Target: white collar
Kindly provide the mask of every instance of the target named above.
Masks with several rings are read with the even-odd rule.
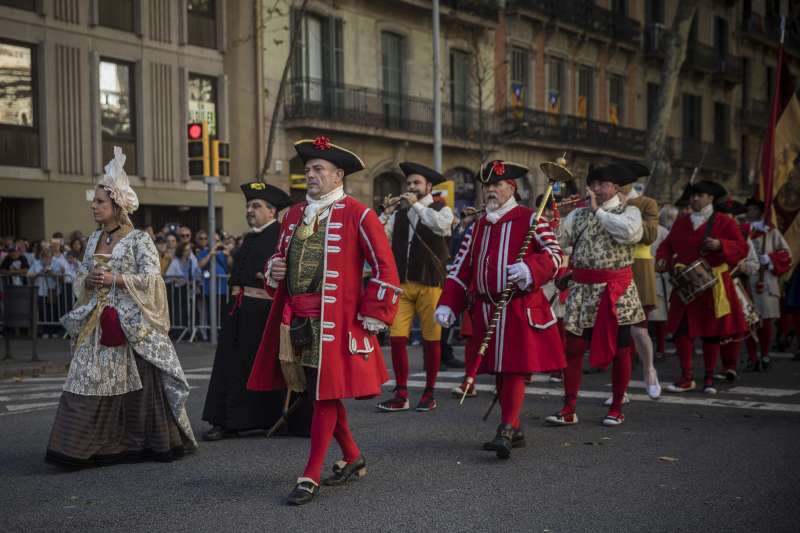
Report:
[[[621,201],[618,195],[616,194],[600,206],[604,211],[609,211],[615,208],[620,205]]]
[[[491,211],[487,210],[486,219],[493,225],[509,212],[518,205],[516,199],[512,195],[505,203],[495,210]]]
[[[640,197],[641,195],[636,189],[632,188],[626,196],[626,200],[627,198],[628,200]]]
[[[690,219],[695,230],[708,220],[713,212],[713,203],[706,206],[699,211],[695,212],[694,210],[690,215]]]
[[[249,231],[252,233],[256,233],[257,234],[262,232],[268,227],[275,222],[275,219],[273,219],[268,222],[262,226],[258,227],[251,227]]]
[[[433,202],[433,198],[431,194],[427,194],[427,195],[418,200],[418,202],[422,205],[426,207],[432,204]]]
[[[303,216],[303,222],[306,224],[310,224],[317,213],[323,210],[342,198],[346,195],[342,186],[341,186],[321,196],[320,198],[315,200],[308,195],[306,195],[307,206],[305,208]],[[321,217],[321,219],[326,218],[329,213],[327,210]]]

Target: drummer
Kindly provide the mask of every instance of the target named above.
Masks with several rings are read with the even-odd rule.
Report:
[[[729,273],[747,255],[747,245],[735,220],[728,215],[714,212],[713,200],[725,197],[727,193],[721,185],[709,180],[703,180],[690,185],[689,196],[690,213],[679,217],[657,251],[656,269],[661,272],[671,269],[678,285],[671,295],[667,328],[674,336],[683,374],[676,382],[667,387],[667,391],[677,393],[689,391],[696,388],[692,370],[693,341],[698,337],[702,338],[705,369],[703,392],[711,394],[717,393],[713,380],[713,372],[720,353],[720,339],[747,330],[747,325]],[[716,279],[714,286],[697,292],[686,304],[680,296],[691,293],[694,288],[680,285],[680,271],[686,268],[698,273],[706,271],[707,279]]]

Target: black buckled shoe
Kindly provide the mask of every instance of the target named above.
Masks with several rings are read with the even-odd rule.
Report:
[[[358,478],[366,476],[367,472],[365,458],[361,454],[360,457],[351,463],[347,463],[343,461],[339,461],[332,466],[333,475],[323,480],[322,483],[327,486],[337,486],[345,483],[354,475]]]
[[[513,436],[511,440],[512,448],[518,448],[525,447],[526,444],[524,435],[521,429],[522,428],[514,430]],[[491,441],[485,442],[482,446],[482,450],[487,451],[496,451],[495,442],[497,437]]]
[[[513,440],[515,432],[514,428],[509,424],[501,424],[498,427],[497,432],[493,440],[488,445],[487,449],[494,450],[499,459],[507,459],[510,457],[513,446]]]
[[[287,497],[287,504],[296,506],[303,505],[310,502],[315,498],[319,491],[319,486],[308,478],[300,478],[296,486]]]

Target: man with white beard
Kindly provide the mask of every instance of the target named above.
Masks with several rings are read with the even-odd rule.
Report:
[[[453,264],[436,311],[436,319],[443,327],[450,327],[471,298],[470,314],[475,328],[465,349],[467,378],[463,387],[468,387],[477,372],[494,374],[501,411],[501,421],[494,439],[482,445],[484,450],[496,452],[497,458],[508,459],[512,449],[524,446],[525,442],[520,423],[520,414],[525,394],[525,378],[534,372],[551,372],[564,368],[565,360],[560,336],[553,313],[541,288],[554,278],[562,263],[562,252],[548,222],[543,219],[536,220],[534,210],[517,204],[515,197],[517,186],[516,179],[525,177],[529,169],[521,165],[496,160],[487,164],[480,174],[486,200],[486,215],[476,221],[464,254],[459,254]],[[501,294],[509,282],[515,284],[515,290],[500,316],[495,333],[484,356],[480,359],[478,351]],[[521,262],[516,259],[527,233],[532,225],[536,225],[536,234]]]

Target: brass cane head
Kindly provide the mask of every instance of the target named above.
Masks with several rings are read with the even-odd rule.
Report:
[[[567,167],[566,153],[561,157],[557,158],[555,162],[544,162],[540,164],[540,168],[545,174],[550,182],[567,182],[572,181],[575,179],[573,175]]]

